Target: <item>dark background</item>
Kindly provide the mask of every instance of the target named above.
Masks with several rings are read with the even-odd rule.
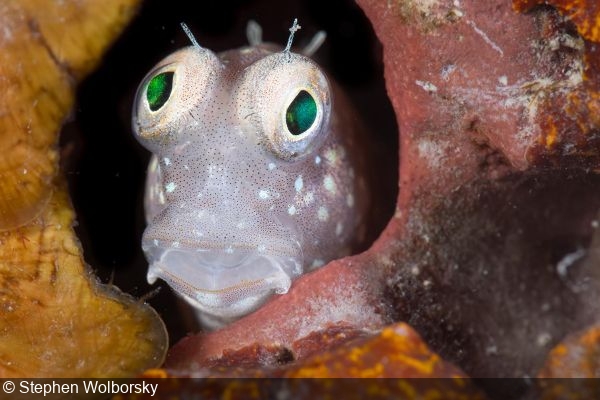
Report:
[[[77,233],[83,245],[85,259],[103,282],[112,282],[133,296],[146,298],[159,312],[167,324],[173,341],[178,340],[186,331],[170,290],[161,281],[158,292],[146,283],[146,262],[140,247],[144,225],[142,204],[145,169],[150,155],[135,141],[130,129],[131,109],[137,86],[153,65],[170,53],[190,43],[178,24],[186,22],[201,45],[217,52],[246,45],[245,28],[248,20],[254,19],[263,27],[263,40],[285,45],[293,19],[297,17],[302,28],[296,35],[294,45],[301,46],[307,43],[319,29],[326,31],[328,36],[326,42],[314,57],[347,92],[369,128],[370,140],[390,157],[389,171],[381,171],[395,187],[396,177],[397,130],[393,113],[385,92],[380,46],[366,17],[353,1],[280,1],[274,0],[232,1],[146,0],[137,17],[106,55],[98,70],[85,80],[78,91],[78,103],[70,121],[65,125],[61,138],[62,166],[67,176],[72,199],[77,213]],[[392,197],[388,207],[391,215],[394,204]]]

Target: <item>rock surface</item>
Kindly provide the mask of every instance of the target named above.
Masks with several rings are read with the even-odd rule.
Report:
[[[191,374],[211,365],[224,365],[250,348],[244,364],[263,357],[258,349],[275,349],[301,365],[309,359],[297,345],[303,339],[334,326],[360,332],[376,331],[396,320],[408,321],[440,355],[461,367],[468,375],[480,377],[535,376],[550,349],[566,335],[590,324],[599,309],[590,294],[600,289],[600,281],[593,272],[597,263],[585,262],[600,206],[600,147],[598,37],[599,11],[593,2],[545,2],[554,6],[536,6],[534,1],[407,1],[359,0],[383,45],[387,89],[397,116],[400,143],[399,190],[396,213],[376,242],[364,253],[336,261],[298,280],[287,295],[276,297],[257,312],[217,332],[188,337],[172,349],[166,365],[172,373]],[[323,345],[323,360],[336,351]],[[266,357],[269,368],[281,357]],[[323,375],[333,372],[324,366]]]
[[[191,393],[206,398],[214,398],[226,393],[234,398],[274,398],[284,394],[289,398],[307,399],[326,396],[354,399],[369,398],[407,398],[484,399],[485,397],[459,369],[443,360],[429,349],[412,328],[402,322],[387,327],[378,333],[353,331],[339,327],[334,327],[294,343],[294,350],[303,354],[303,360],[290,364],[286,356],[292,355],[282,348],[253,346],[247,347],[236,353],[229,353],[212,364],[197,365],[192,368],[175,368],[164,372],[148,371],[142,378],[192,377],[205,379],[165,380],[159,386],[159,395],[165,397],[176,394]],[[449,379],[413,379],[409,378],[453,378]],[[347,378],[388,378],[384,379],[351,379]],[[315,348],[314,343],[319,343],[319,349]],[[296,378],[282,380],[273,378]],[[312,380],[299,378],[322,378]],[[232,378],[247,378],[242,380]]]

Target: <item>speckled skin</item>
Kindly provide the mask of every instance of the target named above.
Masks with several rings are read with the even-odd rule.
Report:
[[[133,125],[136,138],[154,154],[148,171],[145,205],[148,225],[143,237],[143,248],[149,263],[148,281],[163,279],[199,311],[205,325],[217,327],[252,311],[274,293],[287,293],[294,278],[335,258],[347,255],[362,236],[367,192],[357,156],[354,116],[315,63],[307,57],[261,44],[217,54],[197,46],[190,46],[172,54],[159,63],[140,85],[133,113]],[[288,131],[285,121],[285,111],[300,90],[306,90],[315,98],[318,108],[316,120],[307,132],[294,136]],[[173,88],[168,102],[156,112],[150,111],[145,92],[148,80],[162,71],[174,71]]]

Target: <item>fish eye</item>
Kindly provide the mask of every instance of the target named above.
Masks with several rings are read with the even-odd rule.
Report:
[[[173,53],[161,61],[145,76],[136,93],[132,121],[135,135],[142,145],[153,152],[176,143],[184,142],[194,135],[193,130],[188,129],[192,115],[192,110],[200,114],[212,104],[211,100],[219,85],[219,72],[222,66],[215,54],[208,50],[194,46],[190,46]]]
[[[160,109],[168,100],[171,94],[174,74],[174,72],[169,71],[167,72],[162,72],[151,78],[146,87],[146,97],[150,110],[154,112]]]
[[[315,123],[317,116],[317,104],[313,96],[305,90],[301,90],[292,101],[287,108],[286,113],[286,124],[287,128],[292,135],[297,136],[302,134],[308,130]]]
[[[245,69],[236,90],[236,106],[239,119],[249,126],[248,131],[255,132],[258,142],[264,149],[280,159],[291,162],[309,156],[328,138],[331,106],[331,95],[329,83],[324,73],[313,60],[295,53],[280,52],[271,54],[255,62]]]

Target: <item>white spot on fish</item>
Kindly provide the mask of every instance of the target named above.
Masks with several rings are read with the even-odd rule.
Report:
[[[340,236],[343,230],[343,226],[341,222],[338,222],[336,226],[336,230],[335,232],[337,236]]]
[[[296,211],[296,207],[293,205],[291,205],[288,209],[288,214],[291,215],[295,215],[297,210]]]
[[[174,248],[178,248],[180,247],[180,243],[178,241],[174,241],[173,243],[172,241],[172,247]]]
[[[336,163],[338,159],[338,155],[336,151],[332,149],[330,149],[325,153],[325,157],[330,164],[334,164]]]
[[[171,193],[175,190],[177,186],[174,182],[169,182],[165,187],[165,191],[166,189],[167,193]]]
[[[303,199],[305,204],[309,204],[313,202],[314,200],[314,196],[313,192],[307,192],[304,197]]]
[[[506,75],[505,75],[498,77],[498,81],[501,85],[506,86],[508,83],[508,79]]]
[[[234,251],[232,247],[230,246],[225,249],[225,253],[229,254],[233,254]]]
[[[260,252],[264,252],[266,250],[266,246],[262,245],[260,245],[257,247],[257,251]]]
[[[333,194],[337,193],[336,192],[336,184],[332,176],[328,174],[324,178],[324,182],[323,182],[325,189]]]
[[[325,264],[323,260],[319,259],[316,259],[312,262],[311,267],[312,268],[317,268],[323,266]]]
[[[195,236],[199,237],[203,237],[204,236],[203,232],[202,232],[197,229],[193,229],[192,232]]]
[[[277,167],[276,166],[275,164],[271,162],[271,163],[268,164],[268,168],[269,170],[273,170]]]
[[[354,205],[354,198],[352,194],[348,194],[346,200],[346,204],[347,202],[348,207],[353,207]]]
[[[318,209],[318,216],[319,220],[323,221],[327,221],[329,217],[329,213],[326,207],[322,206]]]
[[[303,180],[302,175],[299,175],[295,181],[294,185],[296,192],[300,192],[302,190],[303,186]]]
[[[188,165],[184,165],[183,167],[185,170],[189,170],[189,166]]]
[[[317,155],[315,158],[315,164],[318,165],[321,163],[321,157]]]
[[[269,198],[269,194],[268,190],[264,190],[264,189],[259,191],[258,195],[260,199],[267,199]]]
[[[163,160],[164,164],[167,166],[169,166],[171,163],[170,159],[168,157],[164,157]]]

